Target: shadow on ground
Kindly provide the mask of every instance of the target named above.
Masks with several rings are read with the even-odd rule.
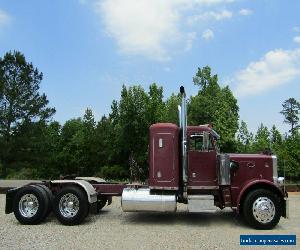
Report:
[[[212,212],[190,213],[186,212],[168,213],[125,213],[124,216],[123,223],[133,224],[150,225],[171,225],[169,224],[185,225],[201,227],[206,227],[210,225],[214,226],[228,224],[226,225],[237,226],[247,228],[240,216],[233,212],[224,211],[220,211],[216,212]]]
[[[226,224],[230,226],[238,226],[242,228],[249,228],[243,223],[242,217],[233,212],[229,211],[220,211],[216,212],[212,212],[192,213],[184,212],[170,213],[142,212],[138,212],[122,213],[122,215],[116,219],[121,219],[120,224],[150,225],[168,225],[172,224],[193,226],[202,227],[222,225]],[[102,216],[105,216],[111,212],[109,210],[105,210],[96,215],[90,215],[86,218],[82,224],[85,225],[93,224],[97,221],[102,219]],[[60,224],[53,213],[51,213],[42,224],[46,223],[51,222],[55,224]]]

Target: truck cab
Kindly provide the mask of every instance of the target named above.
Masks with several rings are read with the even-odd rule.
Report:
[[[229,207],[238,213],[243,214],[247,222],[252,226],[259,229],[270,229],[278,223],[281,216],[288,218],[288,203],[287,194],[283,188],[283,178],[277,176],[277,159],[276,155],[258,154],[221,154],[218,146],[219,134],[209,125],[187,126],[186,103],[184,90],[181,89],[182,97],[182,103],[179,109],[180,126],[168,123],[160,123],[150,126],[149,183],[149,194],[161,194],[163,200],[165,192],[169,195],[175,195],[176,201],[187,204],[189,212],[198,212]]]

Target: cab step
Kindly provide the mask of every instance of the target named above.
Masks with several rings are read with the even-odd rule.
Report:
[[[214,196],[212,195],[192,195],[188,196],[188,211],[191,212],[214,212],[218,209],[217,208],[214,204]]]

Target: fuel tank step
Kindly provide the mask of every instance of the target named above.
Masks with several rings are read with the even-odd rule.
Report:
[[[189,195],[188,198],[188,211],[191,212],[212,212],[217,211],[217,207],[214,204],[214,196],[212,195]]]

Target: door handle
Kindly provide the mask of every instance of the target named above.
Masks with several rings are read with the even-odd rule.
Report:
[[[248,165],[247,166],[250,168],[254,168],[255,166],[255,164],[251,162],[246,164]]]
[[[196,177],[196,173],[192,173],[192,177],[195,178]]]

